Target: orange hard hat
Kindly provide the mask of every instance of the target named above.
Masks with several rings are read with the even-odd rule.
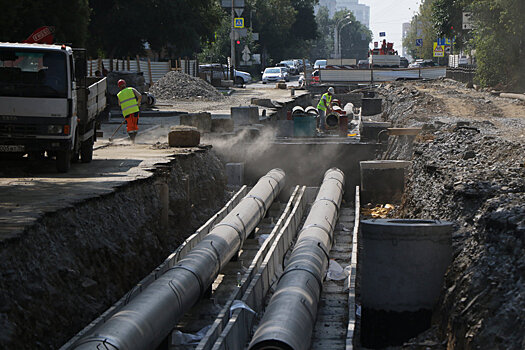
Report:
[[[119,88],[123,88],[126,87],[126,83],[125,80],[121,79],[117,81],[119,82],[117,83]]]

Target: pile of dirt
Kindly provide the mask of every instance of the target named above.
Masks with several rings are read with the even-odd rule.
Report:
[[[214,101],[218,101],[224,99],[224,96],[214,87],[205,81],[199,78],[193,77],[187,74],[177,71],[170,71],[153,85],[150,90],[158,99],[168,100],[185,99],[192,99]]]
[[[424,134],[414,140],[413,148],[399,143],[390,148],[390,158],[400,157],[413,160],[402,205],[394,211],[394,216],[406,218],[428,218],[454,221],[457,227],[453,237],[454,258],[445,278],[445,283],[434,317],[434,331],[425,334],[429,339],[437,337],[446,344],[446,349],[494,349],[498,348],[515,349],[525,348],[525,319],[522,314],[525,307],[525,142],[511,125],[525,123],[525,107],[518,103],[491,97],[489,93],[471,92],[449,82],[434,82],[402,85],[394,84],[381,91],[385,100],[386,113],[382,116],[398,126],[423,125]],[[506,116],[508,104],[516,104],[516,114]],[[459,94],[465,110],[456,109]],[[409,156],[406,149],[414,149]]]

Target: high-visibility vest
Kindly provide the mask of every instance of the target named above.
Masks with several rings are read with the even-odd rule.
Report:
[[[117,95],[122,111],[124,117],[125,117],[133,113],[139,112],[139,108],[137,100],[132,88],[128,87],[120,91]]]
[[[327,93],[326,93],[322,95],[320,100],[317,106],[317,110],[318,109],[325,111],[330,103],[332,98],[332,96]],[[325,105],[324,99],[326,96],[326,103]]]

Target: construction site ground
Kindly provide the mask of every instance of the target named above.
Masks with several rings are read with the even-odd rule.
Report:
[[[114,117],[101,126],[105,135],[96,142],[93,162],[89,164],[73,164],[69,174],[56,174],[53,160],[4,162],[0,168],[0,260],[2,264],[0,268],[0,348],[41,349],[57,348],[107,308],[164,259],[181,241],[225,203],[227,196],[223,164],[207,147],[188,149],[168,148],[165,144],[170,127],[179,123],[179,117],[175,114],[167,117],[144,117],[139,120],[140,132],[134,146],[128,141],[124,126],[117,132],[112,143],[108,139],[122,121]],[[495,96],[488,91],[477,91],[447,79],[384,84],[377,90],[383,99],[383,113],[371,119],[392,122],[395,127],[422,126],[423,132],[413,140],[408,137],[391,138],[384,159],[407,159],[413,161],[402,204],[391,211],[390,216],[450,220],[457,224],[453,239],[454,259],[447,275],[431,330],[410,342],[413,348],[448,349],[525,349],[525,189],[525,102]],[[291,91],[248,85],[220,101],[188,100],[158,101],[159,110],[178,112],[210,112],[214,118],[229,116],[231,107],[249,105],[252,98],[266,98],[280,102],[291,100]],[[169,228],[177,232],[176,238],[165,234],[159,226],[161,207],[158,197],[158,184],[160,180],[169,182],[170,194]],[[296,96],[307,92],[295,89]]]

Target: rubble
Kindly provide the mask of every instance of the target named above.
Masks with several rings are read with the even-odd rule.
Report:
[[[415,139],[412,153],[406,152],[411,148],[401,142],[391,141],[389,158],[411,159],[413,163],[406,185],[406,191],[401,206],[393,211],[394,217],[450,220],[456,222],[456,230],[453,236],[454,259],[447,273],[440,300],[434,314],[434,328],[417,339],[445,342],[447,349],[497,349],[521,349],[525,347],[525,319],[522,314],[525,308],[525,170],[522,165],[525,159],[525,140],[521,135],[525,121],[525,109],[484,92],[469,91],[452,81],[417,83],[420,96],[400,101],[403,96],[413,95],[407,85],[396,85],[380,91],[385,95],[387,113],[382,116],[398,126],[424,125],[425,137]],[[459,95],[466,109],[453,109]],[[513,123],[522,127],[519,131],[513,128]],[[506,113],[510,107],[513,113]]]
[[[224,96],[214,87],[205,81],[199,78],[193,77],[187,74],[177,71],[170,71],[154,84],[149,90],[159,99],[167,100],[186,99],[191,99],[213,101],[218,101],[224,99]]]

